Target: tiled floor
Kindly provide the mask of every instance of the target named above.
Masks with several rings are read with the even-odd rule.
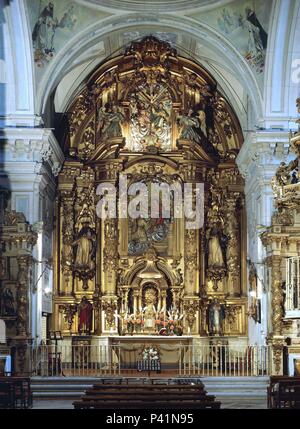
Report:
[[[233,398],[235,397],[227,398],[222,398],[218,397],[217,400],[220,400],[222,404],[221,408],[226,409],[267,409],[267,400],[263,398]],[[69,399],[63,400],[45,400],[38,399],[34,400],[33,409],[73,409],[72,403],[74,401]]]

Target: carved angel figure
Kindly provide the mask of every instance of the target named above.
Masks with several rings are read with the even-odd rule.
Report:
[[[122,137],[122,131],[121,124],[124,120],[125,119],[123,114],[118,108],[116,105],[113,105],[112,110],[112,112],[106,114],[106,118],[105,116],[106,121],[103,127],[102,134],[103,139],[107,139],[117,137]]]
[[[200,126],[199,118],[195,117],[192,116],[194,110],[190,109],[187,115],[182,115],[178,117],[178,122],[181,127],[181,131],[179,137],[181,139],[191,140],[200,143],[201,141],[200,135],[199,135],[195,129],[195,128],[199,128]]]

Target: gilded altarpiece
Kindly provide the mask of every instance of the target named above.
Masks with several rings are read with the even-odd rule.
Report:
[[[93,320],[89,334],[95,336],[157,334],[157,323],[175,311],[178,325],[174,331],[176,335],[246,337],[246,254],[246,228],[243,190],[244,184],[235,162],[242,140],[241,130],[232,109],[216,88],[216,83],[205,70],[190,60],[180,57],[171,46],[152,37],[148,37],[129,46],[124,54],[110,60],[94,72],[69,109],[69,133],[65,143],[66,160],[59,177],[56,219],[55,308],[52,323],[54,330],[61,330],[64,336],[77,335],[80,322],[78,307],[85,296],[92,305]],[[121,215],[134,196],[127,194],[125,206],[119,186],[121,176],[125,176],[128,189],[138,183],[143,183],[148,190],[154,182],[158,186],[190,183],[195,187],[197,183],[204,183],[204,225],[198,229],[186,229],[186,219],[175,216],[171,208],[169,218],[161,216],[161,201],[157,202],[159,215],[155,218],[140,216],[134,219]],[[97,215],[96,208],[100,198],[98,185],[117,190],[109,193],[112,200],[116,198],[116,216],[104,220]],[[217,316],[220,323],[211,335],[209,328],[211,314],[222,309],[223,317]],[[145,195],[146,206],[150,207],[153,201]],[[142,327],[132,320],[143,320]],[[193,204],[194,193],[190,195]]]

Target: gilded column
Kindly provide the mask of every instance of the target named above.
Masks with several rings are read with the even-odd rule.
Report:
[[[61,259],[61,263],[63,278],[63,284],[61,288],[60,287],[60,292],[64,294],[71,294],[73,289],[72,284],[72,276],[73,254],[73,249],[72,244],[74,240],[73,234],[74,228],[74,197],[72,192],[68,191],[61,191],[60,195],[61,199],[62,214],[62,240]]]
[[[105,295],[116,295],[116,285],[118,266],[118,234],[117,219],[106,219],[104,222],[104,238],[103,261],[104,280],[105,288]]]
[[[226,258],[228,273],[228,292],[232,295],[239,295],[240,293],[240,239],[238,218],[237,207],[237,198],[239,197],[239,193],[228,194],[225,214],[226,218],[225,223],[225,233],[228,239],[228,242],[226,252]]]
[[[17,305],[17,315],[16,332],[17,336],[15,338],[17,354],[17,358],[15,362],[17,365],[17,373],[21,374],[30,369],[30,364],[28,342],[30,334],[29,329],[29,305],[28,294],[29,276],[29,272],[32,261],[32,255],[21,255],[17,257],[19,270],[18,271]],[[28,364],[29,368],[26,368]]]
[[[273,360],[272,373],[273,374],[279,375],[283,373],[283,360],[282,362],[283,354],[283,350],[284,338],[282,335],[282,320],[283,316],[282,311],[283,297],[281,285],[282,281],[282,277],[281,268],[282,257],[278,255],[273,255],[268,258],[267,263],[271,267],[272,283],[271,289],[272,293],[272,327],[273,331],[269,342],[272,346],[272,356]]]
[[[268,262],[272,269],[272,318],[273,336],[278,336],[282,335],[282,316],[283,318],[282,309],[283,297],[281,285],[282,281],[281,264],[282,260],[282,256],[271,256]]]
[[[30,255],[21,255],[17,257],[19,269],[18,276],[17,302],[17,336],[25,337],[29,335],[28,330],[29,311],[28,290],[29,270],[32,258]]]

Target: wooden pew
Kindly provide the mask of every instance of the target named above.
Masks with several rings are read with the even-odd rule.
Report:
[[[0,380],[0,408],[15,408],[15,399],[14,390],[12,384],[7,382],[1,382]]]
[[[267,390],[268,398],[268,408],[274,409],[275,408],[300,408],[300,376],[270,376],[270,383]]]
[[[98,384],[87,390],[81,400],[73,402],[74,408],[78,409],[83,408],[100,408],[105,409],[132,408],[152,409],[156,408],[166,409],[183,408],[187,409],[220,408],[221,403],[215,400],[215,396],[207,394],[202,383],[195,385],[181,385],[177,384],[169,385],[146,385],[142,384],[136,385],[102,385]]]
[[[30,377],[13,376],[11,377],[0,377],[0,383],[8,384],[13,392],[14,400],[14,407],[27,408],[32,407],[32,394],[30,384]]]

